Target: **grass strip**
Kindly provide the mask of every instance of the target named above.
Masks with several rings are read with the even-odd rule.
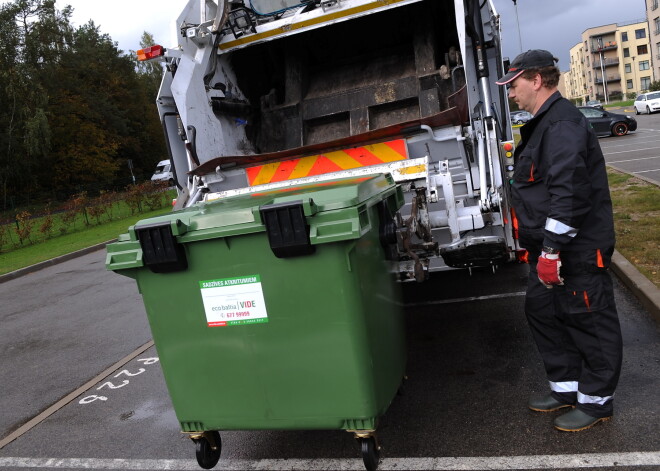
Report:
[[[59,256],[79,250],[114,239],[121,234],[127,232],[128,227],[141,220],[172,212],[170,207],[154,211],[142,213],[92,226],[67,234],[4,253],[0,253],[0,274],[4,274]]]
[[[617,250],[627,259],[645,276],[658,287],[660,286],[660,187],[630,175],[608,167],[608,176],[613,206]]]

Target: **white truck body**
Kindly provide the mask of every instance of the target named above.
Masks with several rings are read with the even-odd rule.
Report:
[[[508,182],[513,170],[512,138],[506,91],[493,82],[503,74],[499,18],[489,0],[221,0],[189,0],[177,21],[179,44],[159,52],[167,67],[157,100],[179,192],[175,209],[230,196],[350,176],[389,172],[405,191],[406,201],[397,218],[398,264],[402,280],[423,280],[430,271],[458,268],[493,267],[515,259],[518,249],[509,200]]]

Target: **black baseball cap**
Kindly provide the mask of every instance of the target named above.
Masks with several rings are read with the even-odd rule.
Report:
[[[526,70],[551,66],[554,66],[559,59],[555,57],[548,50],[535,49],[519,54],[510,65],[506,74],[495,83],[498,85],[504,85],[508,84],[514,80]]]

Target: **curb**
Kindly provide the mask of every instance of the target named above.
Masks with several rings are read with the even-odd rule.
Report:
[[[109,241],[98,244],[48,260],[20,269],[8,273],[0,276],[0,284],[20,277],[40,270],[52,266],[62,263],[81,256],[86,255],[105,248],[106,245],[117,240],[117,238]]]
[[[621,254],[616,249],[611,260],[611,270],[635,296],[650,313],[655,320],[660,323],[660,289],[655,286],[651,281],[642,274]],[[53,266],[78,257],[89,254],[102,249],[108,244],[116,241],[118,239],[115,239],[32,265],[0,276],[0,284],[37,271],[50,266]]]
[[[611,260],[611,270],[638,299],[642,304],[651,314],[657,322],[660,322],[660,289],[656,287],[653,283],[636,269],[625,257],[615,250]]]

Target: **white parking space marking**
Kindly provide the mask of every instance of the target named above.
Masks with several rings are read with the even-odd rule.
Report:
[[[606,155],[619,154],[625,154],[629,153],[633,151],[640,151],[649,150],[660,149],[660,146],[656,147],[638,149],[630,149],[623,151],[610,152],[608,151],[607,150]]]
[[[400,470],[425,470],[429,471],[480,470],[553,469],[553,470],[604,467],[610,468],[660,466],[660,452],[632,452],[626,453],[518,456],[508,457],[450,457],[428,458],[384,458],[378,469],[383,471]],[[137,470],[200,470],[199,466],[195,460],[140,460],[75,458],[68,459],[50,458],[24,458],[0,457],[0,468],[92,469]],[[218,469],[233,471],[270,470],[305,471],[337,470],[346,471],[364,471],[364,466],[361,459],[297,459],[221,460],[218,465]]]
[[[625,139],[625,142],[609,143],[602,143],[601,146],[604,149],[610,149],[619,147],[629,149],[635,145],[648,145],[656,143],[660,143],[660,135],[658,138],[642,137],[633,140],[629,139]]]
[[[437,300],[425,302],[413,303],[405,303],[404,305],[407,307],[414,307],[436,305],[440,304],[444,304],[463,303],[473,301],[479,301],[512,297],[526,296],[526,292],[514,292],[512,293],[506,293],[491,295],[472,297],[458,298],[454,298],[441,300]]]
[[[635,159],[631,159],[615,161],[608,161],[607,163],[613,164],[616,163],[633,162],[645,160],[650,160],[660,158],[660,156],[656,156],[652,157],[647,157]]]
[[[660,169],[655,169],[651,170],[649,170],[637,171],[631,173],[638,174],[651,172],[655,172],[660,171]]]

